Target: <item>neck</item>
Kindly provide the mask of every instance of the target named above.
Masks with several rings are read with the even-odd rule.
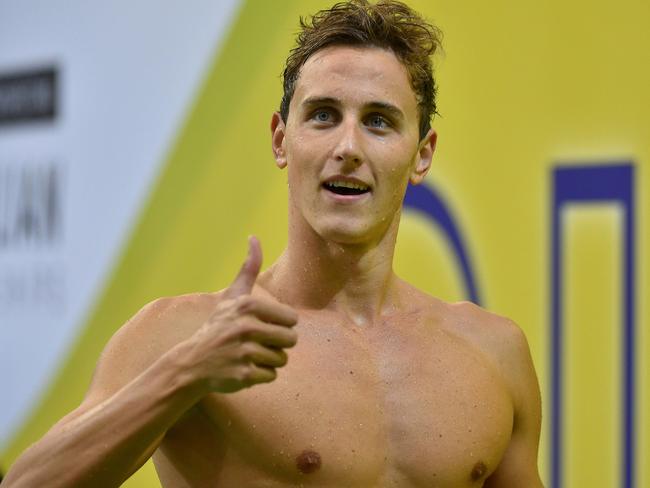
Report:
[[[398,305],[398,279],[391,268],[400,216],[397,214],[384,234],[372,241],[355,244],[343,244],[326,240],[315,232],[309,225],[290,225],[288,246],[278,260],[257,281],[280,300],[296,308],[307,309],[330,310],[341,314],[360,325],[373,322],[382,315],[395,309]]]

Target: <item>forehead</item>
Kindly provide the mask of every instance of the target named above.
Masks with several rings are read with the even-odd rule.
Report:
[[[333,46],[318,51],[307,60],[301,69],[292,101],[298,104],[308,98],[331,97],[346,101],[361,103],[373,101],[380,101],[394,104],[407,114],[416,114],[417,104],[407,70],[391,50],[373,47]]]

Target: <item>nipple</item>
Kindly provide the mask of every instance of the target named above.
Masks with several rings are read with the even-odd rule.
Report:
[[[471,473],[471,478],[474,482],[480,479],[485,475],[487,471],[487,467],[486,466],[483,462],[479,461],[474,466]]]
[[[304,450],[301,454],[297,456],[296,460],[296,464],[300,472],[304,474],[309,474],[314,472],[318,470],[321,466],[321,459],[320,455],[316,452],[311,450]]]

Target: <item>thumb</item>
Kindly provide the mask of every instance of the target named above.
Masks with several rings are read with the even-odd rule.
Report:
[[[236,278],[228,288],[225,293],[227,298],[234,298],[241,295],[250,294],[260,271],[262,262],[262,254],[260,242],[255,236],[249,236],[248,242],[249,246],[247,259],[243,264]]]

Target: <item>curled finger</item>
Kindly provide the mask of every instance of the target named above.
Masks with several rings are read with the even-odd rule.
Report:
[[[287,362],[287,354],[283,350],[276,348],[270,348],[253,342],[242,345],[243,353],[243,359],[257,366],[275,368],[284,366]]]
[[[274,368],[254,365],[254,364],[249,365],[245,375],[245,381],[244,381],[247,386],[250,386],[261,383],[266,383],[271,382],[277,378],[277,374]]]
[[[255,326],[248,329],[243,335],[243,339],[253,342],[256,342],[262,345],[273,348],[292,348],[297,342],[297,333],[292,329],[278,325],[258,322]]]

